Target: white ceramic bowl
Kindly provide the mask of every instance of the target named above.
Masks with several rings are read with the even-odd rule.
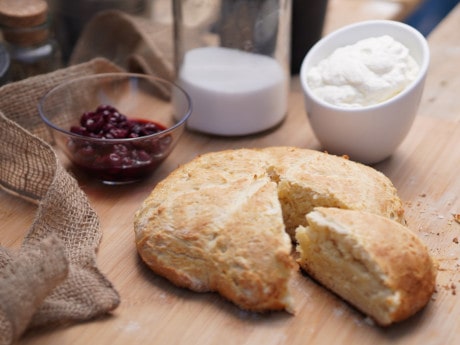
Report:
[[[326,36],[310,49],[303,61],[300,73],[301,84],[303,89],[306,109],[310,124],[323,149],[331,153],[341,155],[347,155],[353,160],[367,164],[371,164],[379,162],[390,156],[397,148],[409,132],[417,112],[424,86],[430,57],[427,41],[417,30],[410,26],[396,21],[380,20],[372,20],[357,23],[342,28]],[[315,96],[307,82],[307,74],[310,69],[332,53],[337,48],[355,43],[360,40],[371,37],[376,37],[388,34],[407,47],[411,55],[420,66],[419,74],[412,83],[400,93],[385,102],[374,105],[357,108],[346,108],[330,104]]]

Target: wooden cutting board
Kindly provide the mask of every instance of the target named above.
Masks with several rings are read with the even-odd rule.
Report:
[[[296,277],[294,290],[298,308],[296,316],[283,312],[260,314],[243,311],[213,293],[200,294],[176,287],[152,272],[139,260],[134,244],[133,227],[133,214],[157,182],[164,177],[179,164],[186,162],[201,153],[229,148],[292,145],[315,149],[319,148],[306,119],[298,81],[293,79],[289,113],[285,122],[273,131],[255,136],[233,140],[186,133],[174,152],[152,178],[139,184],[117,187],[106,187],[77,174],[82,188],[88,195],[91,203],[100,217],[103,238],[98,255],[98,265],[113,283],[121,295],[121,306],[108,318],[69,327],[26,334],[20,344],[81,344],[96,343],[101,345],[152,344],[418,344],[455,344],[460,328],[460,306],[457,285],[460,293],[460,243],[460,224],[454,221],[453,215],[460,213],[460,152],[459,148],[460,121],[418,117],[405,141],[391,158],[375,166],[389,177],[398,189],[405,204],[409,226],[421,237],[440,264],[436,293],[426,309],[407,321],[384,329],[372,325],[366,317],[300,272]],[[33,219],[36,206],[0,191],[0,218],[3,222],[1,244],[10,247],[18,247],[25,232]]]

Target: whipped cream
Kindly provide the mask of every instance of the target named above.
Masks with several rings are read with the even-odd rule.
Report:
[[[408,48],[388,35],[379,36],[361,40],[352,45],[345,46],[337,49],[330,55],[308,71],[306,80],[316,96],[331,104],[346,107],[363,107],[381,103],[395,96],[405,89],[417,76],[419,69],[419,65],[410,55]]]

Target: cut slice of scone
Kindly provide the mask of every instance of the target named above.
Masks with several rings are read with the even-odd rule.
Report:
[[[308,227],[301,226],[296,229],[297,250],[300,255],[298,261],[300,265],[310,276],[372,318],[378,324],[384,326],[405,319],[414,314],[427,304],[435,288],[436,267],[426,247],[410,229],[390,219],[367,212],[318,207],[307,215]]]

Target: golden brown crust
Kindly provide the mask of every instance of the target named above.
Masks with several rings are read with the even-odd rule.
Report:
[[[427,304],[435,288],[436,267],[426,247],[410,229],[390,219],[366,212],[318,207],[307,216],[309,226],[297,229],[298,250],[301,256],[298,262],[302,268],[320,282],[370,316],[380,325],[387,325],[408,318]]]
[[[249,149],[231,150],[205,154],[178,168],[157,185],[136,214],[134,227],[138,251],[142,258],[154,271],[180,286],[201,292],[216,291],[242,308],[257,311],[285,309],[293,312],[293,304],[289,289],[290,281],[296,265],[291,255],[293,231],[300,221],[304,221],[306,213],[316,205],[364,209],[403,221],[403,211],[401,202],[391,182],[382,174],[366,166],[338,157],[315,151],[288,147],[273,147],[262,149]],[[284,221],[290,231],[291,238],[285,232]]]

